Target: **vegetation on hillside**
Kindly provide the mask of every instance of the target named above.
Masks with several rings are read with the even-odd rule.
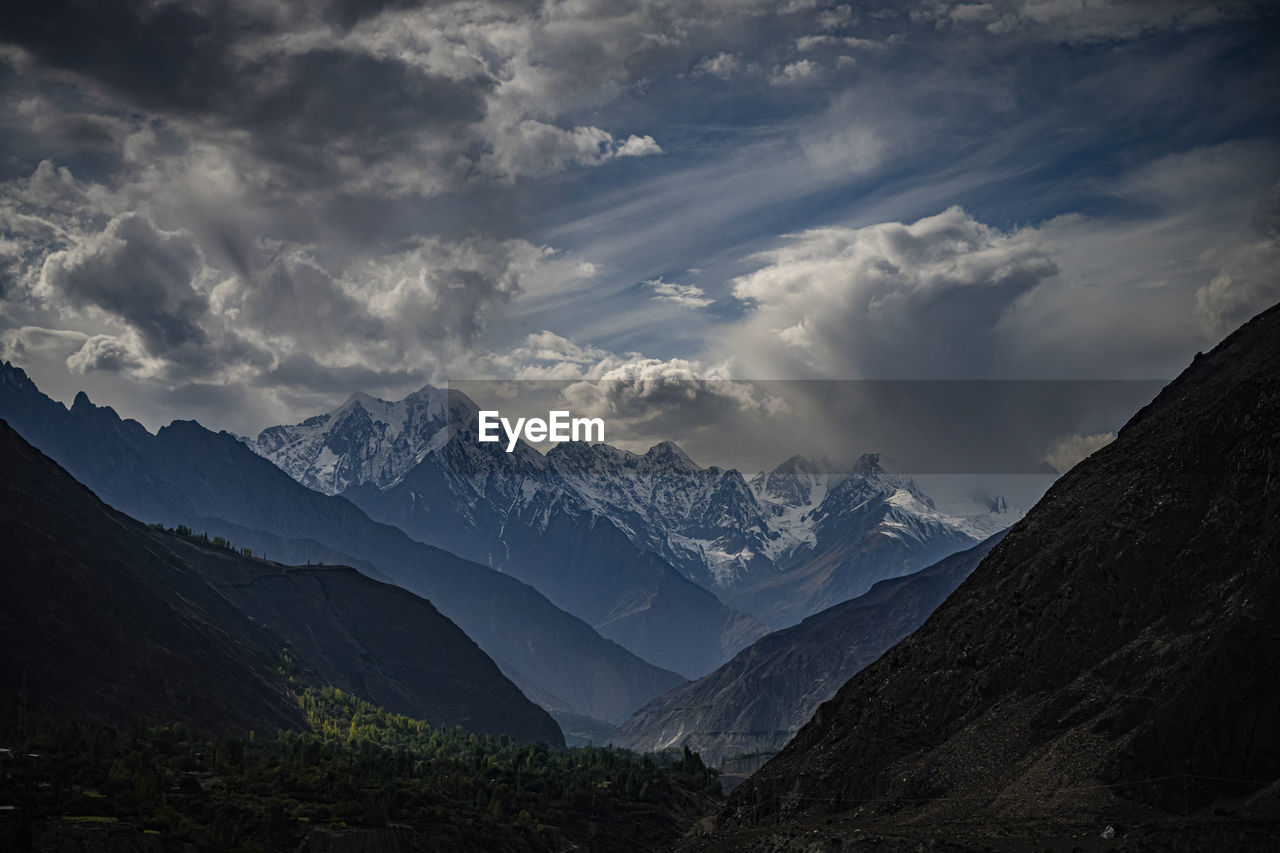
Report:
[[[0,707],[0,769],[0,804],[18,807],[0,812],[0,836],[15,849],[55,841],[76,833],[97,833],[95,847],[133,849],[149,835],[163,850],[189,843],[199,850],[294,850],[307,834],[369,833],[390,846],[410,842],[443,843],[454,849],[558,850],[572,843],[593,850],[652,849],[669,845],[719,794],[719,778],[693,753],[669,760],[610,748],[586,747],[561,751],[542,746],[520,746],[507,738],[436,729],[419,720],[393,714],[339,690],[306,688],[298,696],[312,731],[238,737],[197,731],[183,724],[137,724],[127,730],[32,712],[11,696]]]

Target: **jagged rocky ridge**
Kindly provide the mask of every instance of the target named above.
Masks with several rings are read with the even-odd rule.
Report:
[[[721,844],[732,843],[732,833],[817,814],[851,813],[855,820],[923,826],[956,819],[1008,825],[1059,821],[1170,820],[1217,806],[1228,814],[1257,807],[1250,794],[1277,790],[1280,771],[1280,697],[1274,676],[1280,665],[1280,375],[1280,305],[1258,316],[1188,368],[1120,431],[1117,439],[1066,474],[920,629],[849,681],[780,754],[736,791],[720,820]]]
[[[297,424],[266,429],[250,444],[301,482],[331,493],[341,492],[378,519],[398,525],[415,537],[524,578],[560,604],[643,656],[692,675],[724,660],[759,628],[727,615],[712,599],[671,576],[668,566],[736,609],[778,628],[867,590],[877,580],[913,571],[974,543],[1015,520],[1007,510],[979,518],[957,518],[941,512],[908,479],[887,475],[870,455],[847,473],[797,457],[748,481],[738,470],[699,466],[670,441],[639,455],[602,444],[564,443],[542,455],[522,443],[514,454],[474,442],[475,403],[456,391],[447,393],[428,387],[394,404],[358,394],[334,411]],[[690,635],[687,625],[678,649],[663,640],[680,621],[666,612],[671,607],[720,634]],[[600,561],[612,554],[611,577],[603,580]],[[636,549],[659,556],[661,563],[632,553]]]
[[[1002,537],[1002,533],[915,573],[877,582],[868,593],[815,614],[797,625],[762,638],[715,672],[654,699],[623,725],[611,739],[612,744],[639,751],[682,750],[685,746],[699,753],[708,765],[721,769],[729,783],[740,781],[783,748],[823,701],[829,700],[847,680],[916,628],[969,574]]]
[[[214,434],[191,421],[178,421],[152,435],[137,422],[121,419],[110,407],[96,407],[81,393],[69,409],[43,395],[18,367],[0,367],[0,413],[28,440],[48,454],[112,506],[144,521],[188,525],[286,563],[349,564],[369,576],[390,581],[428,599],[462,628],[532,700],[552,711],[566,711],[618,724],[649,699],[683,681],[677,674],[656,668],[596,633],[590,626],[558,608],[530,586],[436,548],[414,541],[396,528],[374,522],[350,502],[307,489],[227,433]]]
[[[125,726],[141,715],[164,721],[179,719],[218,729],[271,731],[280,727],[306,728],[298,707],[287,691],[285,676],[293,674],[304,683],[336,686],[395,711],[445,727],[510,736],[519,741],[564,744],[559,728],[547,713],[527,699],[462,631],[423,599],[343,567],[288,567],[150,528],[112,509],[0,420],[0,553],[4,553],[0,598],[14,605],[0,620],[0,692],[22,693],[46,709],[72,711]]]

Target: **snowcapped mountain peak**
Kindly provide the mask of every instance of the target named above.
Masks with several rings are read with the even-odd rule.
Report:
[[[653,446],[642,456],[651,468],[659,466],[690,472],[703,470],[674,441],[666,440]]]
[[[362,407],[367,411],[374,411],[380,406],[386,406],[388,402],[361,391],[352,394],[344,404],[340,407],[338,411],[346,410],[356,406]]]
[[[801,474],[812,474],[819,473],[824,467],[821,463],[798,454],[787,459],[775,467],[771,473],[780,475]]]
[[[865,477],[879,477],[885,474],[884,470],[880,465],[881,454],[877,453],[864,453],[859,456],[852,468],[852,473]]]
[[[815,461],[799,455],[794,455],[767,473],[761,472],[750,480],[751,489],[759,501],[772,506],[773,515],[782,515],[786,510],[801,507],[812,507],[820,503],[831,486],[833,478],[831,465],[824,461]]]
[[[445,393],[429,386],[399,401],[387,401],[359,391],[336,409],[292,425],[271,427],[262,431],[255,441],[246,442],[259,454],[269,459],[303,484],[327,494],[338,494],[354,484],[368,482],[383,487],[395,482],[441,442],[441,436],[447,434],[448,422]]]

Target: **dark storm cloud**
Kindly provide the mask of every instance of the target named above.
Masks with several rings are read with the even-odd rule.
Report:
[[[275,258],[249,280],[240,280],[224,304],[228,308],[233,308],[244,324],[272,334],[297,334],[331,342],[335,345],[348,336],[362,340],[374,339],[384,332],[383,327],[367,316],[365,305],[346,294],[329,273],[307,257],[295,255]]]
[[[0,19],[0,39],[23,47],[43,65],[82,74],[115,91],[127,93],[130,100],[140,106],[164,112],[197,111],[208,108],[225,92],[235,86],[230,50],[236,41],[246,35],[271,31],[271,23],[259,14],[227,4],[159,3],[136,0],[14,0]]]
[[[209,130],[248,131],[247,146],[263,158],[285,167],[288,176],[275,176],[286,184],[325,185],[340,168],[334,161],[337,156],[364,165],[415,149],[423,137],[454,137],[460,127],[484,117],[484,96],[493,83],[484,77],[456,81],[400,61],[331,47],[295,53],[268,48],[249,59],[243,58],[248,41],[277,34],[308,19],[309,7],[286,8],[279,21],[253,8],[239,9],[229,4],[161,4],[117,1],[101,3],[21,3],[0,21],[0,39],[24,48],[39,64],[79,75],[129,107],[205,125]],[[105,117],[58,117],[56,130],[101,145],[113,138]],[[350,22],[395,4],[340,3],[330,10],[340,22]]]
[[[75,248],[54,253],[45,261],[42,286],[78,307],[94,306],[116,316],[137,330],[151,353],[159,354],[188,344],[205,342],[205,334],[198,323],[208,310],[208,299],[192,285],[204,262],[192,235],[182,232],[162,232],[140,214],[124,214],[112,220],[103,233],[87,240]]]
[[[254,131],[255,147],[271,160],[312,168],[324,166],[326,153],[355,158],[366,164],[409,150],[427,128],[432,135],[446,135],[462,125],[481,119],[484,111],[483,92],[491,86],[487,80],[453,81],[392,60],[327,48],[298,55],[276,55],[244,67],[247,83],[255,89],[227,106],[226,120],[234,126]]]

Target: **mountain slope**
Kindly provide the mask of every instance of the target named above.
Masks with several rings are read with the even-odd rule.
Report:
[[[185,526],[224,537],[259,554],[289,563],[320,562],[349,564],[373,577],[389,580],[429,600],[466,632],[530,698],[552,710],[562,710],[619,723],[650,698],[682,682],[679,676],[653,666],[597,634],[589,625],[557,608],[527,584],[415,541],[391,526],[374,522],[350,502],[307,489],[227,433],[215,434],[190,421],[178,421],[152,435],[136,422],[122,420],[108,407],[96,407],[81,393],[69,410],[41,394],[20,369],[7,365],[0,369],[0,417],[12,418],[14,427],[115,508],[146,521]]]
[[[731,778],[752,772],[783,747],[823,702],[831,698],[843,683],[924,622],[930,613],[959,585],[1003,536],[999,533],[973,548],[950,556],[932,566],[903,577],[879,581],[868,593],[825,610],[790,628],[771,634],[739,653],[732,661],[702,679],[683,685],[651,701],[618,730],[610,742],[625,748],[646,751],[688,748],[698,752],[709,766],[717,766]]]
[[[1274,785],[1280,778],[1280,697],[1274,674],[1280,670],[1280,352],[1279,306],[1257,317],[1193,364],[1123,428],[1115,441],[1072,469],[1006,537],[924,626],[846,684],[781,753],[736,792],[721,825],[757,826],[810,813],[850,811],[922,824],[964,816],[997,820],[1103,820],[1105,816],[1185,814]]]
[[[152,529],[109,508],[0,420],[0,551],[4,552],[3,599],[19,604],[0,617],[0,642],[5,650],[0,690],[26,690],[36,701],[125,724],[136,714],[237,728],[304,727],[301,714],[276,673],[286,647],[304,682],[333,685],[438,725],[561,745],[562,737],[553,720],[518,691],[472,641],[426,602],[402,590],[366,578],[351,569],[291,569]]]

